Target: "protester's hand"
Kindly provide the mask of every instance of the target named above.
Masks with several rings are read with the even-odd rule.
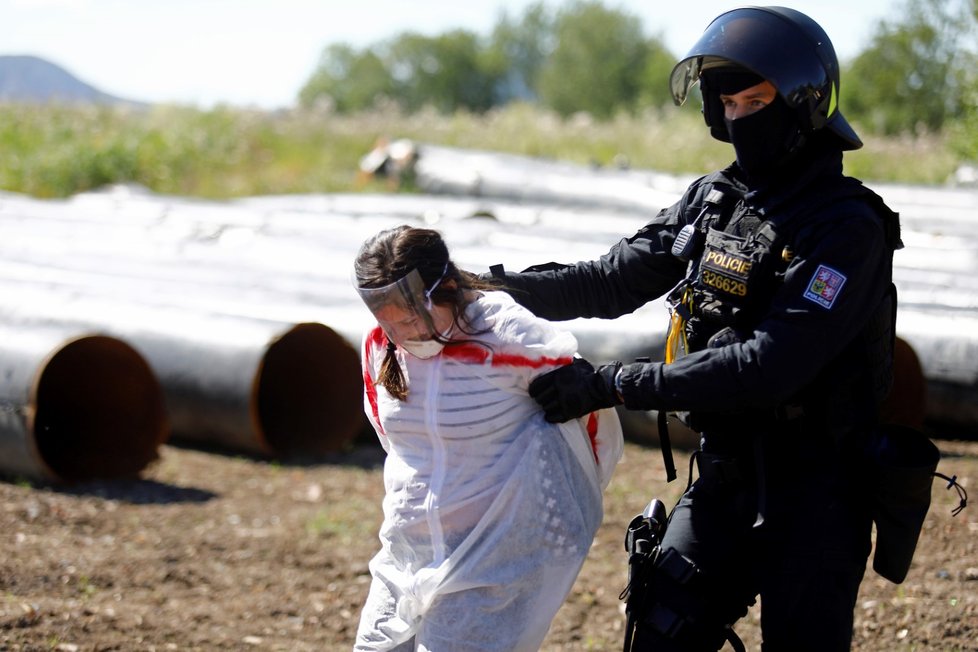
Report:
[[[529,395],[543,407],[546,420],[553,423],[562,422],[585,415],[598,409],[611,407],[621,402],[615,387],[615,376],[622,365],[618,361],[595,368],[586,359],[576,358],[571,364],[559,368],[535,378],[529,385]]]

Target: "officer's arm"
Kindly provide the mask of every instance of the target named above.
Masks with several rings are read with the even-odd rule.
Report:
[[[563,320],[581,317],[614,318],[633,311],[670,290],[682,276],[685,270],[685,264],[672,256],[665,245],[674,239],[673,230],[656,223],[650,223],[635,235],[618,243],[607,253],[596,260],[566,265],[554,263],[532,267],[519,273],[504,272],[502,278],[506,290],[521,304],[538,316],[552,320]]]
[[[686,263],[671,255],[672,245],[679,231],[689,220],[688,216],[700,192],[701,180],[695,181],[677,203],[661,211],[656,217],[631,237],[623,239],[597,260],[567,264],[549,263],[518,272],[495,270],[494,275],[515,300],[540,317],[552,320],[563,320],[581,317],[613,318],[632,312],[649,301],[665,294],[685,275]]]
[[[854,214],[835,222],[826,233],[819,234],[813,247],[797,257],[790,267],[769,312],[746,340],[691,354],[669,365],[658,363],[624,365],[621,378],[622,393],[627,407],[638,409],[713,410],[719,411],[775,406],[794,396],[840,355],[861,332],[887,288],[884,282],[887,251],[879,221],[864,214]]]

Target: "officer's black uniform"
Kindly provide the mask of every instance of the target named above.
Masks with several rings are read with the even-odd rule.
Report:
[[[506,287],[517,300],[539,316],[559,320],[581,317],[615,318],[665,295],[675,311],[670,341],[683,343],[685,355],[669,361],[603,365],[596,370],[581,360],[536,379],[529,389],[551,420],[561,420],[623,400],[628,409],[682,411],[701,436],[701,450],[694,456],[699,475],[672,512],[630,642],[633,650],[684,651],[717,650],[759,594],[764,650],[849,650],[854,605],[871,545],[871,516],[860,478],[860,454],[877,422],[877,405],[888,389],[896,299],[892,283],[892,251],[900,246],[898,218],[874,193],[842,174],[842,152],[862,145],[838,109],[839,69],[833,48],[822,28],[802,13],[778,6],[735,9],[716,18],[671,75],[670,86],[678,104],[698,80],[703,95],[705,120],[715,138],[733,143],[738,163],[695,181],[678,202],[597,260],[569,265],[548,264],[504,276]],[[767,81],[778,96],[764,107],[728,120],[723,101]]]
[[[663,575],[655,592],[656,605],[638,628],[634,649],[719,649],[725,625],[734,623],[760,593],[762,601],[765,649],[818,650],[848,649],[853,607],[870,548],[871,521],[857,485],[859,448],[875,423],[878,392],[872,348],[874,315],[887,319],[892,253],[887,231],[896,218],[871,191],[841,174],[841,150],[813,145],[796,158],[774,186],[749,191],[738,179],[737,165],[694,182],[677,204],[660,212],[649,224],[596,261],[545,266],[543,270],[505,275],[512,295],[537,315],[556,320],[584,317],[615,318],[668,293],[686,277],[688,264],[670,252],[681,229],[701,215],[712,190],[722,193],[713,228],[747,241],[767,223],[776,231],[760,278],[751,281],[737,318],[712,324],[693,315],[701,333],[690,332],[690,353],[668,365],[656,362],[627,364],[622,368],[621,390],[626,408],[688,411],[691,424],[701,431],[699,478],[673,512],[662,549],[680,552],[678,578]],[[747,265],[715,255],[728,269],[728,294],[741,294],[737,273]],[[734,326],[734,340],[719,346],[707,344],[711,335],[728,325]],[[703,285],[707,249],[702,250],[696,283],[717,295],[716,287]],[[760,510],[764,525],[754,528]]]
[[[671,75],[670,86],[678,104],[698,80],[704,101],[704,118],[714,137],[734,144],[736,164],[694,182],[680,200],[596,261],[535,267],[504,279],[513,296],[537,315],[556,320],[584,317],[615,318],[665,295],[674,309],[668,349],[681,348],[683,355],[660,362],[603,365],[595,369],[582,360],[534,380],[529,392],[543,405],[548,420],[563,420],[622,400],[627,408],[682,412],[702,439],[694,462],[700,474],[672,513],[647,587],[628,608],[637,623],[626,638],[633,650],[680,651],[717,650],[759,594],[764,650],[847,650],[851,642],[854,604],[870,550],[871,514],[860,466],[867,439],[877,427],[879,404],[889,388],[896,300],[892,279],[892,252],[900,246],[898,218],[877,195],[842,174],[842,151],[861,147],[859,138],[838,111],[839,69],[833,48],[822,28],[802,13],[779,6],[735,9],[716,18]]]

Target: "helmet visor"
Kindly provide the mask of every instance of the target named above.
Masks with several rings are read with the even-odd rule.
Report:
[[[425,288],[420,274],[417,269],[412,269],[407,275],[388,285],[377,288],[367,288],[357,287],[357,292],[389,338],[399,345],[409,341],[420,341],[432,339],[437,332],[431,311],[432,307],[431,295],[440,283],[445,274],[429,289]]]
[[[783,15],[761,8],[741,8],[722,14],[709,25],[700,38],[673,70],[670,77],[670,90],[677,105],[684,103],[690,90],[703,70],[713,65],[728,65],[732,63],[756,73],[776,86],[783,99],[792,107],[796,107],[815,93],[826,92],[832,84],[828,69],[835,60],[834,49],[829,41],[816,42],[800,28]]]

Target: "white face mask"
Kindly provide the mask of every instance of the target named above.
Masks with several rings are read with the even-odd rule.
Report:
[[[428,359],[438,355],[446,344],[433,338],[425,340],[406,340],[401,345],[404,349],[414,356],[421,359]],[[454,328],[454,324],[452,324],[439,336],[448,340]]]
[[[421,359],[426,359],[431,358],[439,354],[445,345],[440,341],[433,339],[427,340],[407,340],[402,343],[402,347],[408,352],[414,356]]]

